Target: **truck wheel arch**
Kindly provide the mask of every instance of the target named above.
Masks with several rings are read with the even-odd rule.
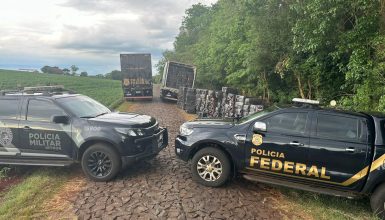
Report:
[[[189,158],[190,161],[198,151],[204,148],[209,147],[213,147],[218,149],[224,152],[228,158],[231,164],[232,170],[231,170],[233,175],[235,176],[236,172],[236,166],[234,160],[234,159],[224,146],[219,143],[212,141],[204,141],[206,142],[201,142],[195,145],[190,153]]]
[[[110,146],[119,153],[120,153],[119,149],[117,148],[115,144],[107,140],[97,139],[86,140],[83,144],[82,143],[78,151],[77,158],[78,161],[81,161],[83,155],[86,150],[91,146],[98,143],[105,144]]]

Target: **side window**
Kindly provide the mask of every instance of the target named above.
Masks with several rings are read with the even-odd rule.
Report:
[[[360,120],[357,118],[325,114],[319,113],[318,116],[316,133],[317,137],[332,139],[340,140],[355,141],[362,140],[363,137],[359,137],[365,135],[366,135],[366,127],[364,130],[360,125]]]
[[[28,104],[27,120],[29,121],[44,122],[51,122],[51,117],[55,115],[66,115],[64,111],[60,108],[51,102],[47,101],[39,100],[30,100]]]
[[[0,118],[11,119],[17,119],[17,117],[19,114],[19,100],[15,99],[0,99]]]
[[[265,122],[267,125],[267,131],[270,132],[276,132],[286,134],[294,134],[303,135],[305,132],[307,117],[308,114],[304,112],[295,112],[291,113],[283,113],[275,115],[265,120]]]

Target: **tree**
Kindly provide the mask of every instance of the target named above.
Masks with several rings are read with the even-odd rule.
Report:
[[[71,75],[74,76],[76,75],[76,72],[80,69],[75,65],[73,65],[70,67],[71,71]]]
[[[65,75],[70,75],[70,70],[68,68],[64,68],[63,71]]]
[[[83,77],[87,77],[88,75],[89,74],[85,71],[84,71],[80,73],[80,76]]]
[[[41,70],[43,73],[52,74],[64,74],[63,70],[62,70],[59,68],[58,67],[44,66],[45,67],[41,68]]]
[[[41,71],[44,73],[48,73],[49,66],[45,66],[41,68]]]
[[[114,70],[109,73],[105,74],[105,78],[116,80],[121,80],[123,79],[122,72],[118,70]]]
[[[174,49],[165,51],[162,58],[156,66],[160,79],[166,61],[170,60],[193,64],[197,67],[197,87],[217,89],[223,86],[238,87],[245,95],[262,97],[265,101],[277,102],[288,102],[294,97],[318,99],[326,103],[333,99],[339,101],[344,107],[359,110],[374,110],[385,111],[385,21],[385,0],[360,0],[348,2],[344,0],[315,0],[311,1],[289,0],[250,0],[244,1],[220,0],[210,7],[197,4],[187,10],[178,35],[174,43]]]

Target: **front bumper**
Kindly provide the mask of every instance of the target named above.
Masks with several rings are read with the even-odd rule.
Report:
[[[133,96],[126,96],[125,99],[128,100],[144,99],[153,99],[153,96],[135,96],[137,97]]]
[[[168,132],[167,128],[161,128],[159,132],[158,133],[151,136],[146,137],[137,139],[133,143],[138,146],[140,145],[144,145],[145,149],[143,152],[133,155],[127,156],[123,156],[122,158],[123,166],[126,166],[134,163],[142,159],[150,158],[157,155],[160,151],[167,147],[168,143]]]
[[[185,161],[188,161],[190,158],[191,149],[192,149],[191,143],[188,142],[186,137],[185,137],[178,135],[175,141],[175,154],[181,159]]]

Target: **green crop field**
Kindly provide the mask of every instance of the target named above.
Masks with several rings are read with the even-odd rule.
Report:
[[[15,89],[30,86],[62,85],[64,85],[66,89],[69,89],[74,91],[91,97],[97,100],[107,106],[115,107],[117,102],[122,99],[122,95],[121,82],[117,80],[112,80],[102,79],[91,77],[66,76],[62,75],[57,75],[38,73],[33,73],[16,71],[6,70],[0,70],[0,90],[9,89]]]

